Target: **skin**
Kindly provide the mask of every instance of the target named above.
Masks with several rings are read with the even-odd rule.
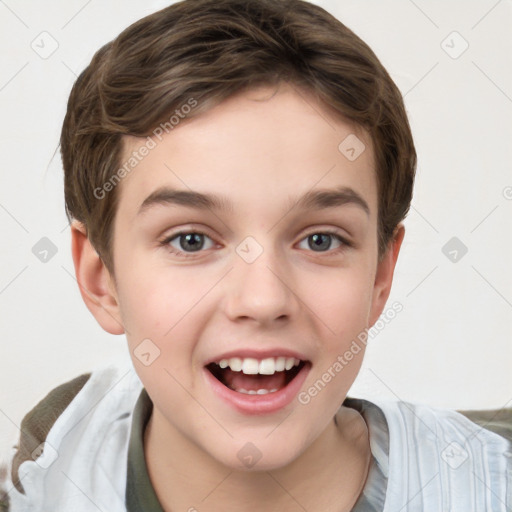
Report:
[[[278,88],[262,87],[234,96],[207,112],[184,121],[162,139],[120,184],[120,200],[114,226],[113,254],[115,277],[110,275],[86,237],[84,227],[75,222],[72,227],[73,257],[83,299],[103,329],[116,335],[125,332],[135,368],[155,406],[145,435],[145,456],[152,484],[165,510],[237,511],[246,509],[266,511],[350,511],[367,479],[370,450],[366,423],[355,410],[340,406],[360,369],[365,347],[305,406],[295,399],[281,411],[256,416],[239,412],[214,394],[204,377],[204,362],[229,350],[280,348],[300,351],[312,364],[301,391],[306,390],[343,354],[361,331],[372,326],[384,310],[405,228],[400,224],[385,254],[379,259],[377,241],[377,191],[372,142],[363,130],[333,116],[309,94],[285,83]],[[137,213],[144,200],[159,187],[163,186],[224,195],[232,204],[231,211],[199,210],[180,205],[159,204]],[[349,187],[368,203],[369,213],[352,203],[321,210],[295,209],[290,202],[311,190],[340,188]],[[337,148],[349,134],[357,134],[367,147],[357,159],[351,162]],[[160,349],[160,356],[146,367],[133,354],[143,339],[149,339]],[[250,265],[235,250],[248,235],[255,239],[264,252]],[[205,233],[203,249],[193,252],[178,236],[166,245],[161,242],[179,232]],[[248,441],[257,447],[262,458],[251,468],[244,467],[236,454]],[[350,245],[328,236],[326,246],[316,251],[310,236],[327,230],[336,230]],[[146,140],[126,136],[126,155]]]

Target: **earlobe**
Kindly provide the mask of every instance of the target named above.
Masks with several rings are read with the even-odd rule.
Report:
[[[81,295],[87,307],[104,330],[112,334],[123,334],[125,330],[121,321],[119,306],[110,274],[108,270],[87,237],[86,227],[78,221],[73,221],[71,226],[72,248],[72,255],[75,268],[75,272]]]
[[[394,271],[400,249],[405,233],[405,229],[403,224],[399,224],[395,230],[394,234],[383,257],[378,263],[373,292],[372,306],[370,311],[369,326],[373,326],[383,311],[391,290]]]

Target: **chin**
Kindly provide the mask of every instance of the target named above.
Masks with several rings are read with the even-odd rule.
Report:
[[[222,446],[216,445],[214,450],[209,450],[212,457],[223,465],[232,470],[246,472],[253,472],[277,470],[287,466],[297,459],[302,452],[298,447],[303,445],[303,443],[299,443],[289,436],[277,436],[272,440],[267,431],[259,437],[253,436],[253,441],[247,440],[248,441],[233,440],[229,446]]]

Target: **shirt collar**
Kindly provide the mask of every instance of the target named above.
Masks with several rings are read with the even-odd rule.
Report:
[[[367,400],[347,397],[342,405],[356,409],[363,417],[368,427],[372,456],[368,475],[365,486],[351,512],[375,512],[384,510],[387,485],[389,450],[389,429],[384,414],[378,406]],[[126,502],[127,512],[164,512],[154,490],[148,474],[144,453],[144,432],[151,415],[153,405],[145,389],[142,389],[134,409],[128,450],[127,469]]]

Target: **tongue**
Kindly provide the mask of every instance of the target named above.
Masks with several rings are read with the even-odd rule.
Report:
[[[286,384],[286,376],[284,371],[274,373],[273,375],[247,375],[242,372],[235,372],[228,368],[223,371],[223,381],[226,386],[234,390],[243,389],[247,391],[263,389],[271,390],[283,388]]]

